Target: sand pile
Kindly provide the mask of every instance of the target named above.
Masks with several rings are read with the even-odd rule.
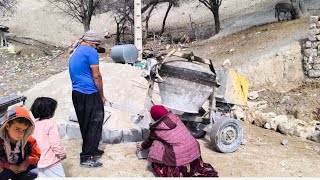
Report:
[[[130,65],[110,63],[101,63],[100,68],[103,78],[105,96],[110,101],[122,105],[133,107],[142,110],[144,106],[145,97],[148,85],[148,82],[141,75],[142,70],[136,67]],[[75,114],[72,102],[72,97],[71,95],[72,89],[68,71],[64,71],[64,72],[57,74],[38,84],[29,90],[23,93],[28,98],[26,102],[26,107],[29,108],[36,97],[43,96],[52,97],[58,101],[58,107],[54,118],[58,123],[65,124],[73,124],[69,120],[70,116]],[[111,115],[105,125],[109,129],[125,129],[136,128],[137,126],[129,121],[131,116],[135,114],[115,109],[109,107],[105,107],[105,111],[110,111]],[[159,97],[156,92],[154,95],[155,102],[159,102]]]

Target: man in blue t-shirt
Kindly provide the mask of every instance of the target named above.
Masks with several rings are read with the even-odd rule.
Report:
[[[99,56],[97,50],[101,41],[95,32],[90,30],[85,33],[76,46],[75,46],[69,59],[69,72],[72,83],[72,96],[73,104],[75,109],[81,132],[83,141],[82,146],[82,151],[80,154],[80,165],[86,167],[101,167],[103,164],[95,160],[103,155],[104,151],[98,149],[99,143],[101,138],[104,115],[104,104],[106,100],[103,91],[103,83],[101,74],[99,68]]]

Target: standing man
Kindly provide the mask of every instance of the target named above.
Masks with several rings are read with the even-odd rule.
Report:
[[[101,74],[99,68],[99,56],[97,50],[101,41],[95,32],[89,29],[83,36],[73,50],[69,60],[69,72],[72,83],[72,97],[73,103],[79,124],[83,140],[82,151],[80,154],[80,166],[91,168],[102,167],[102,163],[96,161],[96,157],[100,157],[105,152],[98,149],[99,143],[101,138],[104,115],[104,104],[106,100],[103,91],[103,83]]]

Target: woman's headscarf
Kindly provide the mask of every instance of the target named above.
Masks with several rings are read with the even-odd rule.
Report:
[[[169,112],[164,106],[160,105],[153,105],[150,110],[151,117],[156,121],[158,120],[169,113]]]

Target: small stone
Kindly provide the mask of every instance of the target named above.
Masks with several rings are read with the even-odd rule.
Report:
[[[245,113],[242,111],[235,111],[235,115],[237,120],[244,120],[245,117]]]
[[[320,58],[318,57],[315,58],[314,57],[312,63],[316,64],[320,64]]]
[[[309,57],[303,56],[303,59],[304,63],[308,63]]]
[[[290,100],[290,97],[288,96],[284,96],[280,102],[280,104],[284,104],[285,103],[289,100]]]
[[[147,159],[149,153],[149,149],[143,149],[139,151],[136,153],[137,158],[140,159]]]
[[[308,76],[312,78],[316,78],[320,77],[320,71],[318,70],[309,70],[308,72]]]
[[[308,39],[311,41],[316,41],[317,40],[315,35],[313,35],[309,34]]]
[[[320,44],[320,42],[318,41],[314,42],[312,42],[312,47],[310,48],[319,49],[319,47],[318,47]]]
[[[250,100],[254,100],[258,98],[259,96],[258,92],[257,91],[253,91],[249,93],[248,97]]]
[[[311,55],[308,59],[308,63],[313,63],[314,62],[313,59],[314,59]]]
[[[266,101],[260,101],[257,105],[257,109],[259,110],[263,110],[267,108],[268,106],[268,102]]]
[[[284,145],[288,145],[288,141],[289,140],[285,139],[283,140],[282,140],[281,144]]]
[[[314,23],[318,22],[319,20],[319,16],[310,16],[309,21],[311,24]]]
[[[312,68],[312,67],[309,63],[305,63],[304,65],[304,69],[307,71],[311,70]]]
[[[320,34],[320,29],[314,28],[315,29],[310,29],[309,32],[310,35],[316,35]]]
[[[320,131],[315,130],[317,131],[314,132],[310,135],[308,136],[310,137],[306,138],[312,141],[318,142],[319,144],[320,140]]]
[[[317,28],[317,27],[316,23],[312,23],[309,25],[309,29],[313,29]]]
[[[316,57],[318,53],[317,54],[317,49],[313,49],[309,48],[311,49],[306,49],[303,51],[305,56],[310,57],[311,56]]]
[[[264,126],[265,129],[271,129],[271,123],[270,122],[266,122]]]
[[[281,163],[280,161],[280,165],[283,167],[286,167],[286,163],[282,161]]]
[[[311,41],[307,41],[305,45],[306,45],[307,48],[311,48],[312,46],[312,42]]]
[[[229,50],[230,55],[231,54],[236,50],[233,48]]]
[[[320,70],[320,64],[314,64],[313,67],[313,69],[318,70]]]
[[[247,140],[245,139],[243,139],[241,143],[241,145],[246,145],[247,144]]]

